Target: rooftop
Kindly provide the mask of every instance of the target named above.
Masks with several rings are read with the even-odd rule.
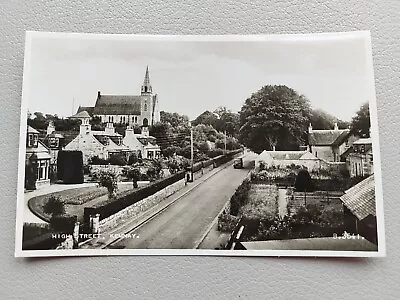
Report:
[[[375,195],[374,176],[373,174],[359,183],[347,190],[344,195],[340,197],[340,198],[343,203],[359,220],[363,220],[365,218],[370,215],[376,216],[376,204]]]
[[[140,115],[141,111],[141,102],[142,96],[138,95],[139,96],[119,95],[99,95],[96,102],[95,106],[93,110],[93,114],[98,115],[106,114],[117,115]]]
[[[349,135],[350,130],[348,129],[338,129],[336,130],[311,130],[313,131],[308,134],[308,140],[310,145],[319,146],[328,146],[341,145],[346,139]]]

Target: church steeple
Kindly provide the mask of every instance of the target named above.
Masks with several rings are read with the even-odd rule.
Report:
[[[152,87],[150,81],[149,74],[149,70],[147,65],[144,81],[143,84],[141,88],[141,94],[143,95],[147,95],[152,94]]]

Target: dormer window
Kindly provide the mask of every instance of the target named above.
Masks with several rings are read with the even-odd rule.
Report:
[[[36,148],[38,145],[38,134],[33,133],[29,133],[28,136],[28,144],[27,146],[32,148]]]
[[[59,139],[54,137],[53,137],[49,139],[49,146],[52,148],[58,148],[59,146]]]

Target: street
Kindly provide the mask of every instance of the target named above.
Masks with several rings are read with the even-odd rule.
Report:
[[[110,248],[147,249],[191,249],[196,247],[201,241],[209,226],[238,187],[249,172],[249,169],[235,169],[230,165],[217,173],[176,201],[166,209],[146,223],[130,233],[135,234],[139,238],[125,238],[109,246]],[[248,154],[244,160],[245,167],[249,166],[250,156]]]

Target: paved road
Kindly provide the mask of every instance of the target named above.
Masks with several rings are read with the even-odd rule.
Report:
[[[145,249],[192,249],[196,247],[212,222],[219,213],[225,204],[249,172],[249,169],[234,169],[231,165],[215,174],[190,192],[172,204],[168,208],[145,224],[130,233],[140,236],[137,238],[126,238],[121,240],[114,244],[108,247],[112,248]],[[251,156],[247,156],[245,160],[245,166],[248,165]]]

